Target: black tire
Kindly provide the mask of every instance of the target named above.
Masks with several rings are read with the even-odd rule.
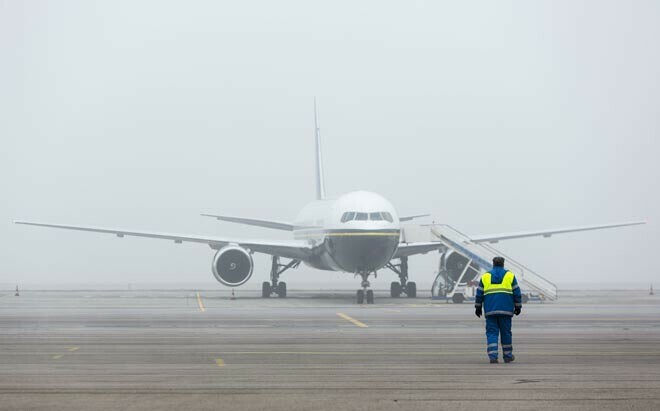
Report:
[[[263,282],[262,285],[262,298],[269,298],[271,293],[271,284],[268,282]]]
[[[374,304],[374,295],[373,290],[367,290],[366,295],[366,300],[367,304]]]
[[[409,298],[416,298],[416,291],[417,291],[415,282],[408,282],[406,286],[406,293],[408,297]]]
[[[286,298],[287,294],[287,287],[285,282],[279,282],[277,288],[277,293],[279,298]]]
[[[454,294],[452,297],[452,302],[456,304],[462,304],[465,300],[465,296],[462,294]]]
[[[364,291],[362,290],[357,290],[356,296],[357,298],[357,303],[359,304],[363,304],[364,302]]]
[[[522,303],[527,303],[529,300],[529,295],[527,294],[522,294]]]
[[[392,282],[391,285],[391,297],[396,298],[400,297],[402,290],[401,291],[401,286],[399,282]]]

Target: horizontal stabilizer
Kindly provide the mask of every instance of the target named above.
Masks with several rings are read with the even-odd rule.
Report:
[[[401,222],[405,222],[413,220],[417,218],[427,217],[431,215],[429,214],[423,214],[421,215],[404,216],[398,218]]]
[[[421,254],[425,254],[429,252],[438,250],[444,247],[444,244],[438,241],[431,242],[404,243],[400,243],[392,259],[406,257]]]
[[[215,218],[218,220],[230,222],[247,225],[255,226],[272,229],[288,231],[293,231],[294,225],[289,223],[267,220],[244,218],[228,216],[217,215],[207,214],[200,214],[203,216]]]

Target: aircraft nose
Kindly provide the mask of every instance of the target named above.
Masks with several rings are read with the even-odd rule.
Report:
[[[388,263],[395,251],[399,241],[399,236],[398,232],[389,231],[391,232],[364,232],[338,233],[329,237],[328,244],[328,250],[337,264],[345,271],[352,272],[374,271],[382,267]]]

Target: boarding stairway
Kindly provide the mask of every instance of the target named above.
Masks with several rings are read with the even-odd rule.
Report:
[[[493,256],[503,256],[506,260],[505,267],[514,273],[524,294],[525,299],[530,298],[536,298],[542,301],[547,300],[554,301],[558,298],[557,286],[529,268],[486,243],[474,243],[468,236],[448,224],[434,224],[429,226],[432,240],[441,242],[449,249],[465,257],[467,261],[459,277],[454,281],[449,280],[447,273],[443,271],[441,261],[441,268],[434,282],[432,294],[437,295],[442,286],[451,287],[443,291],[444,296],[450,298],[457,293],[461,293],[470,298],[469,285],[474,280],[478,280],[480,274],[491,269]]]

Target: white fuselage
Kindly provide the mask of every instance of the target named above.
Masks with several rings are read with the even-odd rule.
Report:
[[[293,233],[295,239],[304,240],[314,247],[314,255],[304,263],[316,268],[325,270],[342,271],[356,273],[373,272],[383,267],[390,261],[398,246],[400,237],[400,224],[398,215],[390,202],[380,195],[364,191],[357,191],[342,195],[335,199],[330,199],[314,201],[303,208],[294,222],[295,227]]]

